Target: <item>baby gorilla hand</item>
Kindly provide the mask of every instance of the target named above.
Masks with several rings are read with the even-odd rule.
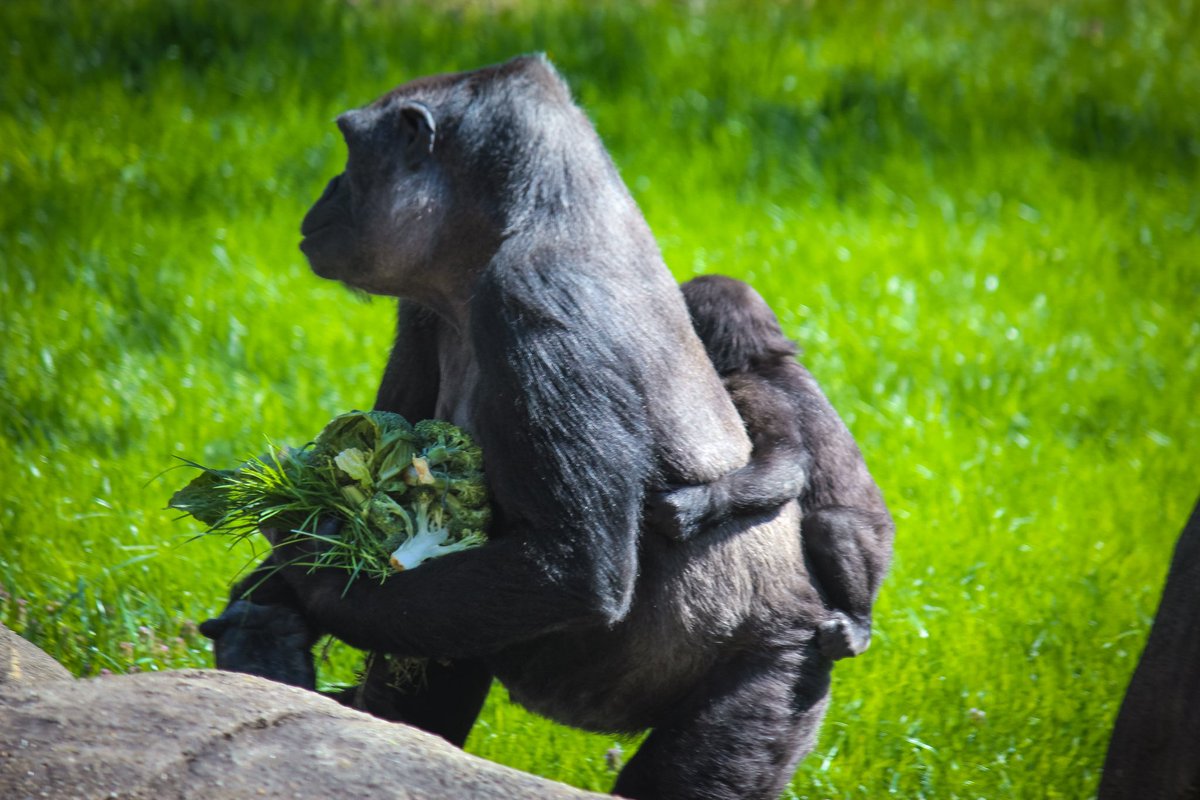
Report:
[[[686,541],[697,535],[700,531],[710,504],[708,487],[704,485],[676,487],[665,491],[650,493],[647,501],[646,518],[653,530],[669,538],[679,541]]]
[[[245,600],[237,600],[230,604],[219,617],[207,620],[199,626],[200,633],[214,641],[215,664],[218,669],[246,673],[311,690],[315,689],[315,671],[311,649],[317,638],[299,611],[280,605],[261,605]]]
[[[841,611],[834,611],[829,618],[819,624],[817,634],[817,645],[822,654],[831,660],[837,660],[858,655],[865,651],[869,645],[871,636],[870,624],[853,618]]]

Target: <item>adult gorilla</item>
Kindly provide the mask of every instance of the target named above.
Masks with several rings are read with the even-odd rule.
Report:
[[[1200,800],[1200,653],[1200,501],[1198,501],[1176,543],[1160,602],[1144,649],[1132,677],[1115,722],[1097,795],[1100,800],[1126,800],[1133,798]]]
[[[462,741],[495,675],[519,703],[558,722],[598,731],[652,731],[617,780],[615,791],[629,797],[768,798],[781,792],[799,759],[810,750],[826,706],[830,664],[812,644],[821,604],[805,572],[796,502],[733,520],[695,541],[679,542],[643,531],[643,504],[652,487],[706,483],[746,463],[751,448],[740,419],[695,334],[681,297],[646,224],[593,130],[553,68],[541,57],[524,57],[483,70],[419,79],[337,119],[349,151],[347,166],[305,217],[302,247],[316,273],[363,290],[401,297],[399,331],[375,405],[413,419],[446,418],[472,432],[483,448],[496,517],[487,546],[441,558],[379,582],[359,580],[347,589],[345,572],[284,566],[268,580],[271,563],[246,582],[253,604],[273,606],[290,620],[297,609],[313,627],[368,651],[436,658],[426,689],[401,696],[369,678],[358,705]],[[269,532],[279,565],[306,555]]]

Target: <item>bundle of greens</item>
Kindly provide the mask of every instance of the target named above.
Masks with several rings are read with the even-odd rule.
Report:
[[[490,513],[480,450],[464,431],[445,421],[426,420],[413,425],[396,413],[355,411],[336,417],[304,448],[279,448],[230,470],[213,469],[188,461],[203,472],[171,498],[169,506],[186,512],[208,526],[207,532],[246,537],[265,527],[283,528],[295,536],[320,540],[311,567],[337,567],[382,580],[395,571],[414,568],[426,560],[483,544]],[[318,523],[335,516],[342,523],[334,536],[318,532]]]

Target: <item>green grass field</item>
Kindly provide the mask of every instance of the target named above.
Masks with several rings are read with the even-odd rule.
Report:
[[[1089,2],[639,3],[165,2],[9,2],[0,8],[0,619],[83,675],[210,665],[212,656],[193,624],[221,608],[229,580],[253,555],[215,541],[188,542],[196,527],[163,510],[170,493],[187,479],[174,456],[225,466],[261,450],[263,440],[303,443],[337,412],[369,405],[390,342],[392,302],[363,300],[310,274],[297,248],[299,218],[345,157],[331,118],[407,79],[430,72],[471,68],[533,50],[549,52],[600,131],[680,279],[712,270],[749,279],[767,296],[861,444],[898,520],[895,564],[880,601],[873,649],[835,669],[834,700],[819,744],[791,784],[793,797],[1082,798],[1094,793],[1112,719],[1149,627],[1174,540],[1200,490],[1200,2]],[[497,688],[468,746],[473,753],[583,787],[607,790],[613,776],[604,757],[616,740],[559,728],[519,709]],[[329,680],[347,679],[352,654],[333,651]]]

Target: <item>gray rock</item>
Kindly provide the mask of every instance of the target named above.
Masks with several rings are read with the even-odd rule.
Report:
[[[0,690],[10,689],[16,686],[31,686],[53,681],[71,680],[72,676],[63,666],[39,648],[0,624]]]
[[[600,797],[467,755],[439,738],[345,708],[320,695],[246,675],[201,669],[32,684],[11,682],[0,686],[0,798],[237,798],[443,798],[461,800],[480,798],[569,798]]]

